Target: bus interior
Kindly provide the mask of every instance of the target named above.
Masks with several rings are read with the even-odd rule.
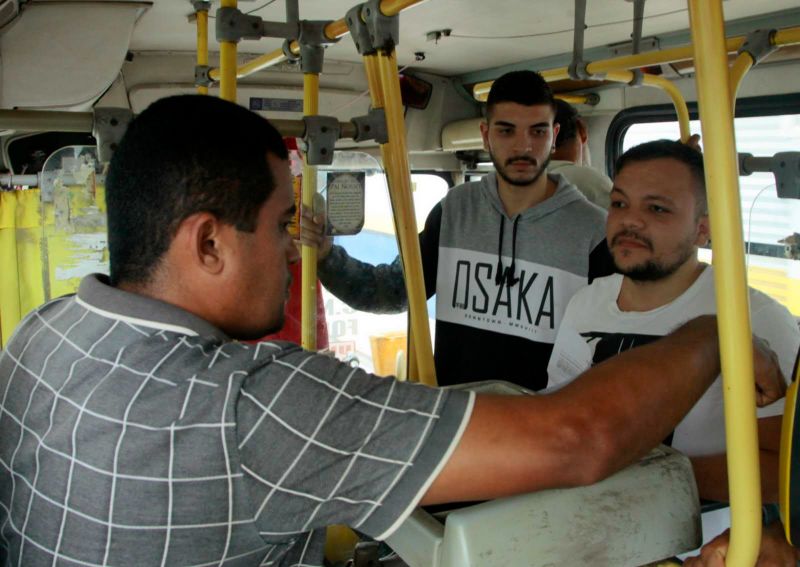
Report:
[[[300,138],[300,150],[291,150],[293,173],[301,179],[304,206],[331,207],[334,185],[341,194],[341,174],[354,174],[363,202],[348,201],[336,241],[354,257],[373,264],[389,262],[409,247],[398,233],[414,234],[450,188],[493,170],[479,132],[490,82],[512,69],[541,71],[557,96],[575,105],[589,129],[587,164],[613,178],[613,164],[624,150],[644,141],[700,134],[704,152],[723,143],[721,129],[707,131],[701,89],[711,93],[705,104],[732,99],[736,117],[727,117],[735,139],[738,192],[724,189],[740,214],[719,246],[735,243],[731,252],[714,251],[745,264],[747,284],[772,296],[800,320],[800,10],[796,0],[707,0],[724,14],[724,30],[701,24],[704,0],[607,0],[563,2],[540,0],[372,0],[361,7],[382,13],[371,25],[394,38],[399,106],[377,116],[371,74],[346,24],[356,1],[243,0],[0,0],[0,141],[2,164],[0,203],[0,348],[26,313],[49,299],[75,291],[82,276],[108,270],[102,185],[106,163],[129,120],[159,98],[203,92],[234,101],[274,122],[287,138]],[[697,548],[701,542],[699,505],[690,468],[675,451],[661,447],[642,462],[597,485],[583,489],[548,491],[443,512],[418,509],[387,543],[397,552],[382,564],[422,566],[489,565],[645,565]],[[435,303],[414,302],[423,324],[409,343],[409,314],[377,315],[356,311],[322,288],[311,329],[303,316],[304,340],[324,320],[327,351],[372,373],[420,379],[417,361],[407,358],[421,332],[430,352]],[[391,112],[404,133],[409,203],[399,213],[389,192],[395,175],[385,169],[381,136],[392,138]],[[729,66],[730,81],[701,86],[697,71],[703,49],[693,34],[715,35]],[[317,66],[319,102],[309,111],[307,74]],[[354,565],[371,565],[378,546],[361,544]],[[525,394],[509,383],[477,385],[487,391]],[[756,535],[751,522],[733,520],[734,531]],[[328,122],[303,121],[304,115],[328,117]],[[350,559],[350,551],[332,555],[336,562]],[[317,257],[304,251],[303,269]],[[755,516],[751,499],[741,514]],[[700,251],[703,260],[712,261],[711,248]],[[332,124],[340,136],[323,135]],[[318,349],[316,337],[303,346]]]

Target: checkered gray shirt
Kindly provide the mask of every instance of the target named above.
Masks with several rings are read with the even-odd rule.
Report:
[[[26,317],[0,357],[0,565],[321,565],[325,525],[343,522],[380,540],[394,530],[420,499],[455,446],[469,418],[473,395],[380,379],[326,357],[306,352],[288,343],[241,344],[230,340],[208,323],[176,307],[109,287],[96,275],[84,279],[77,295],[52,301]]]

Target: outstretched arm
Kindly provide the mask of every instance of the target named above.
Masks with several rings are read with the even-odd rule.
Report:
[[[374,313],[398,313],[407,309],[407,297],[402,265],[399,256],[392,262],[375,266],[350,257],[343,248],[332,244],[332,238],[324,233],[325,219],[321,214],[313,215],[304,209],[301,219],[301,243],[318,248],[318,275],[323,284],[330,292],[353,308]],[[437,205],[428,216],[424,230],[419,236],[427,298],[431,297],[435,292],[438,257],[438,239],[441,216],[441,205]]]
[[[720,370],[716,324],[714,317],[701,317],[688,323],[672,334],[651,344],[630,350],[589,369],[581,379],[550,395],[522,397],[478,396],[472,417],[457,448],[423,499],[424,503],[493,498],[516,493],[595,483],[635,461],[662,440],[686,414],[716,377]],[[759,348],[756,353],[760,385],[771,399],[778,399],[786,388],[780,370]]]

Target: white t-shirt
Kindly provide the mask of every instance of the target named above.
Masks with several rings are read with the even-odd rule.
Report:
[[[623,277],[618,274],[596,280],[573,296],[565,312],[548,367],[548,390],[560,387],[571,381],[588,368],[620,352],[652,341],[669,333],[684,323],[700,315],[717,313],[712,269],[709,265],[687,291],[670,303],[656,309],[644,312],[624,312],[619,309],[617,301]],[[722,380],[718,378],[675,429],[671,445],[689,456],[707,455],[725,453],[725,440]],[[751,325],[754,334],[766,340],[778,356],[783,374],[790,379],[796,354],[800,345],[800,333],[796,321],[787,309],[768,296],[751,288],[750,293]],[[758,410],[758,418],[782,415],[784,402],[781,400]],[[668,364],[668,361],[653,361],[653,364]]]

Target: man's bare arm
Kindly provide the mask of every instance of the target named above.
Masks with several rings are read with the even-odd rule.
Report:
[[[684,416],[718,375],[720,370],[715,318],[703,317],[692,321],[664,339],[628,351],[592,368],[562,390],[550,395],[524,397],[478,396],[470,422],[457,448],[422,500],[424,504],[464,500],[485,499],[549,488],[574,486],[593,483],[634,462],[662,440]],[[766,355],[759,350],[757,364],[761,388],[766,397],[779,398],[785,386],[778,367],[765,359]]]

